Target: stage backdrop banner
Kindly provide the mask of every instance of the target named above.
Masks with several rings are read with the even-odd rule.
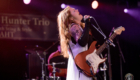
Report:
[[[42,41],[47,40],[57,40],[58,36],[58,31],[57,27],[56,16],[52,15],[40,15],[24,14],[0,14],[0,39],[6,39],[27,40],[44,40]]]

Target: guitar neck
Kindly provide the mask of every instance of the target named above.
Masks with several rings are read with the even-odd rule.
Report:
[[[102,46],[97,50],[96,54],[98,55],[105,49],[107,45],[106,41],[102,44],[104,45],[100,45]],[[116,33],[113,33],[110,37],[109,39],[113,40],[117,35]]]

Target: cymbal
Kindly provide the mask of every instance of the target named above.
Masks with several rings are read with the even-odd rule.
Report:
[[[29,52],[30,53],[34,53],[32,54],[36,53],[36,51],[39,53],[43,53],[45,49],[40,46],[36,45],[32,45],[34,46],[25,46],[25,51]]]
[[[56,63],[55,68],[56,67],[57,68],[67,68],[67,65],[68,59],[63,57],[62,55],[58,56],[57,56],[50,59],[50,64],[54,63],[52,62]],[[57,64],[58,63],[60,63],[63,62],[66,64]]]

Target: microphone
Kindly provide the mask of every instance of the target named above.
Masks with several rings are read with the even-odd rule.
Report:
[[[85,19],[84,16],[81,21],[81,22],[85,23],[87,19],[92,19],[93,17],[91,15],[90,17]]]
[[[94,17],[90,16],[89,19],[90,17],[90,19]]]

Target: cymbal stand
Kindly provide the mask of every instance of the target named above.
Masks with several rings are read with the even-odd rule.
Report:
[[[51,65],[53,66],[53,76],[54,80],[55,80],[56,76],[55,77],[56,70],[55,65],[60,64],[65,64],[65,62],[61,62],[57,63],[53,62],[52,64],[45,64],[46,66]]]
[[[45,73],[44,76],[46,76],[46,52],[51,49],[54,45],[58,43],[60,41],[57,41],[48,48],[44,50],[44,53],[43,51],[45,61],[44,62],[44,69]],[[46,80],[46,77],[43,78]]]
[[[53,76],[54,80],[55,80],[55,76],[56,78],[55,74],[56,72],[55,63],[52,63],[53,69]]]
[[[55,80],[56,76],[55,77],[56,70],[55,65],[58,64],[53,62],[52,64],[46,64],[46,66],[51,65],[53,66],[53,72],[52,70],[54,80]]]
[[[44,55],[44,66],[43,64],[44,68],[44,77],[45,75],[44,80],[46,80],[46,74],[47,76],[46,71],[46,64],[45,66],[46,60],[46,54],[47,54],[44,50],[43,55],[44,53],[43,57]]]
[[[36,52],[42,62],[42,80],[44,80],[44,75],[45,77],[44,70],[44,66],[43,68],[44,64],[44,57],[43,59],[40,55],[36,50]]]

